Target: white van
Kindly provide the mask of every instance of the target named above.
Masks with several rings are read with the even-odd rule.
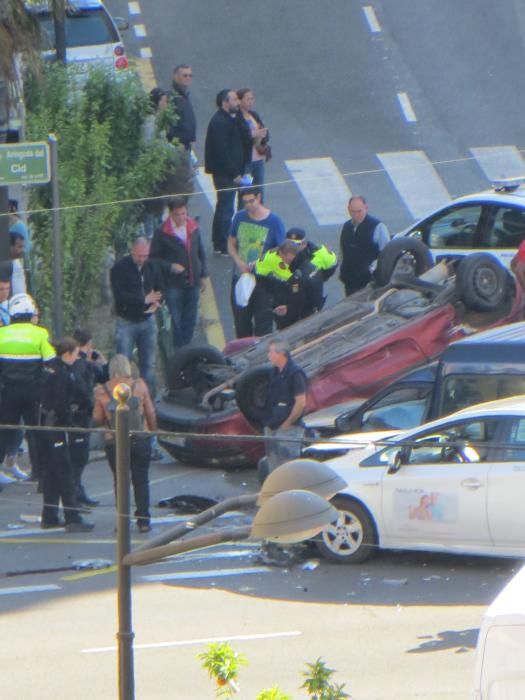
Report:
[[[487,610],[483,619],[477,643],[474,690],[472,696],[474,700],[525,700],[525,565],[501,592]]]

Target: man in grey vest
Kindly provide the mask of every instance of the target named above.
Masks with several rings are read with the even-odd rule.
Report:
[[[340,278],[344,285],[347,296],[363,288],[371,281],[377,258],[380,252],[390,240],[390,235],[386,226],[378,219],[369,215],[366,199],[360,195],[354,195],[349,199],[348,210],[351,218],[343,226],[340,239],[341,257]]]

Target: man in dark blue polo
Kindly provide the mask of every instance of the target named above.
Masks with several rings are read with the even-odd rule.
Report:
[[[284,341],[277,339],[270,341],[268,348],[268,358],[274,367],[271,374],[268,389],[264,417],[265,435],[269,438],[266,442],[266,454],[269,472],[288,460],[300,456],[304,431],[302,418],[306,405],[307,379],[304,370],[293,361],[288,344]]]

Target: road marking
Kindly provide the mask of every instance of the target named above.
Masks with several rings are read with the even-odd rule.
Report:
[[[137,38],[142,38],[147,36],[147,33],[146,28],[144,24],[134,24],[133,27]]]
[[[213,578],[233,576],[267,573],[272,571],[271,567],[262,566],[264,567],[256,567],[232,569],[207,570],[191,572],[190,571],[167,574],[146,575],[141,577],[141,580],[151,582],[158,582],[174,580],[200,579],[207,578]]]
[[[397,97],[404,117],[407,122],[416,122],[417,118],[407,93],[402,92],[397,94]]]
[[[204,290],[200,296],[200,301],[201,321],[204,321],[204,327],[208,344],[212,345],[220,350],[224,348],[226,344],[226,340],[223,328],[220,319],[220,315],[212,285],[209,279]]]
[[[196,552],[185,555],[178,555],[178,561],[185,560],[214,559],[231,558],[229,559],[254,556],[254,552],[250,550],[241,551],[237,550],[213,551],[200,553]]]
[[[136,2],[132,1],[134,2],[128,2],[128,11],[130,15],[137,15],[141,14],[141,9],[139,3],[140,2]]]
[[[59,580],[68,581],[74,581],[81,580],[92,577],[110,573],[113,573],[117,571],[117,564],[103,569],[92,570],[74,574],[64,576]]]
[[[34,593],[57,590],[61,589],[60,585],[52,584],[48,584],[46,585],[41,585],[25,586],[5,588],[0,588],[0,595],[13,595],[29,593]]]
[[[137,58],[135,60],[140,78],[145,90],[149,92],[152,89],[157,86],[157,82],[155,76],[151,60],[147,58]]]
[[[142,47],[139,52],[142,59],[143,58],[152,58],[152,51],[150,47]]]
[[[525,162],[519,150],[514,146],[493,146],[489,147],[479,147],[470,149],[476,160],[489,181],[504,178],[525,176]]]
[[[376,154],[385,170],[404,202],[411,215],[416,219],[420,218],[429,212],[448,203],[451,198],[446,188],[431,162],[423,151],[404,151],[400,152],[382,153]]]
[[[213,179],[211,175],[206,173],[203,167],[199,167],[196,173],[196,177],[199,184],[200,189],[200,193],[203,193],[206,197],[212,209],[215,209],[216,203],[216,193],[215,188],[213,183]]]
[[[255,641],[269,639],[274,639],[301,636],[303,632],[297,631],[290,631],[286,632],[263,633],[247,635],[237,635],[225,637],[216,637],[176,641],[162,642],[146,644],[133,644],[134,650],[141,649],[153,649],[174,647],[199,645],[222,642],[247,641]],[[82,649],[80,653],[98,653],[113,652],[117,651],[117,646],[103,647]]]
[[[381,32],[382,30],[376,15],[374,8],[371,6],[365,6],[362,8],[370,30],[373,33]]]
[[[347,212],[347,206],[351,193],[344,178],[331,157],[321,157],[304,159],[286,160],[285,164],[319,225],[335,225],[344,223],[348,217]]]

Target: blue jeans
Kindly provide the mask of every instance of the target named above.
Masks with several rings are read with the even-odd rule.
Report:
[[[200,289],[197,282],[196,286],[181,288],[171,288],[166,291],[166,302],[172,319],[173,337],[173,342],[175,347],[180,347],[191,343],[197,319],[198,309],[200,294]]]
[[[121,318],[117,318],[115,334],[117,353],[122,354],[131,360],[135,346],[137,349],[140,374],[148,386],[151,396],[155,398],[155,374],[157,339],[157,327],[155,315],[151,314],[146,320],[138,322],[129,321]]]
[[[232,179],[226,176],[213,174],[213,179],[214,185],[217,191],[217,201],[212,226],[212,241],[214,250],[219,250],[226,253],[227,240],[234,211],[235,195],[237,190],[235,184]],[[225,188],[235,188],[225,191],[218,191]]]

